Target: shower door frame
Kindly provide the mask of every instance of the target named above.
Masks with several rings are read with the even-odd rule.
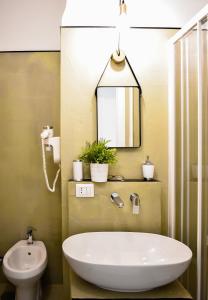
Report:
[[[202,277],[201,279],[202,263],[201,259],[202,247],[202,133],[202,102],[203,98],[202,63],[202,39],[201,28],[202,20],[208,16],[208,4],[198,13],[180,30],[168,41],[168,59],[169,63],[168,86],[168,135],[169,133],[168,142],[168,154],[169,158],[168,161],[169,165],[168,176],[168,235],[174,238],[176,233],[176,193],[175,189],[176,183],[176,172],[175,168],[176,154],[175,148],[176,136],[175,123],[176,109],[175,105],[176,97],[175,88],[176,90],[176,82],[175,77],[176,73],[175,66],[175,47],[177,42],[180,41],[181,50],[183,50],[183,37],[195,27],[197,28],[197,77],[198,91],[197,95],[198,105],[198,181],[197,185],[198,189],[197,194],[197,300],[200,300],[201,285]],[[184,162],[184,153],[181,158],[181,165],[183,166]],[[184,210],[184,204],[181,200],[181,209]],[[181,137],[182,141],[182,146],[183,148],[183,132]],[[181,94],[181,99],[183,96],[183,88]],[[182,122],[181,130],[183,131],[183,124]],[[183,191],[183,179],[181,182]],[[181,54],[181,60],[183,60],[183,56]],[[183,104],[181,108],[183,111]],[[183,226],[183,219],[181,223]]]

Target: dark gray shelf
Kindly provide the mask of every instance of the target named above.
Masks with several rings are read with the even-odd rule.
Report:
[[[160,181],[155,179],[151,180],[147,181],[149,180],[139,179],[126,179],[124,180],[108,180],[108,182],[125,182],[123,183],[128,182],[142,182],[149,183],[160,182]],[[80,182],[91,182],[91,180],[89,179],[84,179]],[[67,180],[70,182],[74,182],[72,181],[79,183],[78,181],[75,181],[72,179]]]

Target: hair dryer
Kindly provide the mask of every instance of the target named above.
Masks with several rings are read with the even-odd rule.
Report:
[[[60,137],[54,137],[53,127],[46,125],[48,126],[44,126],[40,136],[41,136],[42,150],[43,167],[44,177],[45,177],[46,185],[49,191],[54,192],[55,192],[55,188],[56,184],[60,171]],[[52,187],[50,187],[50,186],[47,173],[46,161],[45,154],[45,150],[48,151],[53,151],[53,157],[54,163],[58,163],[59,164],[59,168],[56,173],[55,179],[54,179]]]

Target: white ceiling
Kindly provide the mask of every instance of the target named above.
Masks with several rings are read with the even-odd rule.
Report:
[[[181,27],[201,9],[208,3],[208,0],[125,0],[128,10],[128,17],[130,26],[147,27]],[[104,26],[115,25],[115,21],[119,11],[119,0],[68,0],[63,18],[62,19],[62,25],[67,26],[96,26]]]
[[[0,51],[43,50],[60,50],[60,34],[61,18],[63,25],[85,26],[114,25],[116,17],[118,13],[118,6],[119,0],[68,0],[66,11],[62,20],[62,15],[64,11],[66,0],[0,0]],[[181,27],[208,2],[205,0],[126,0],[128,7],[128,13],[129,23],[131,26],[152,27]]]

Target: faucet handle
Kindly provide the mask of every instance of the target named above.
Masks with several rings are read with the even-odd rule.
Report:
[[[133,193],[130,195],[130,199],[133,205],[133,214],[139,214],[140,210],[140,199],[138,194],[137,193]]]
[[[37,230],[37,229],[31,226],[28,226],[27,229],[26,233],[28,234],[26,235],[32,235],[32,232]]]
[[[137,205],[140,203],[140,199],[138,194],[137,193],[134,193],[130,194],[130,200]]]

